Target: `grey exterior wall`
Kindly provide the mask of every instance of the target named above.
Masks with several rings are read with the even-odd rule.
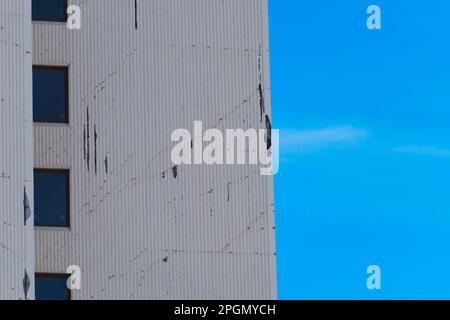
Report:
[[[29,0],[0,0],[0,7],[0,299],[34,299],[34,246],[33,211],[33,160],[32,113],[32,73],[31,64],[32,58],[31,51],[32,47],[31,34],[31,6]],[[25,193],[27,194],[26,207],[24,209],[24,201]],[[24,282],[25,272],[28,279]]]
[[[172,131],[179,128],[191,129],[195,120],[203,121],[204,129],[265,128],[265,113],[270,117],[270,90],[267,0],[137,0],[137,21],[134,0],[68,0],[82,8],[82,29],[70,31],[63,23],[33,22],[33,64],[69,66],[69,83],[70,121],[68,125],[36,124],[28,137],[34,136],[34,168],[69,168],[71,172],[71,229],[35,228],[36,272],[64,273],[68,265],[79,265],[82,270],[82,290],[72,292],[72,299],[264,299],[276,298],[275,233],[272,177],[262,176],[258,165],[182,166],[174,170],[170,157]],[[19,210],[21,191],[29,176],[32,165],[18,168],[16,160],[3,170],[17,179],[9,181],[0,178],[0,197],[7,196],[15,210]],[[6,216],[20,233],[9,234],[6,238],[23,259],[25,229],[19,226],[22,220]],[[22,72],[24,89],[30,82],[19,60],[28,56],[15,46],[2,43],[1,50],[17,53],[17,67]],[[24,116],[20,117],[10,108],[9,119],[17,119],[17,125],[6,130],[17,138],[29,124]],[[18,270],[25,266],[18,260],[9,272],[19,279]],[[2,101],[2,124],[12,126],[11,120],[5,120]],[[6,191],[7,183],[14,187],[14,198]],[[7,252],[0,247],[1,265]],[[8,60],[9,72],[14,73],[12,60]],[[2,144],[12,142],[2,135]],[[8,0],[9,4],[28,1]],[[17,30],[28,24],[22,21]],[[27,145],[23,137],[23,153]],[[14,158],[22,159],[20,152]]]

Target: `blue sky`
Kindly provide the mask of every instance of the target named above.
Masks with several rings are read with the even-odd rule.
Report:
[[[450,23],[450,0],[367,0],[269,0],[270,12],[272,107],[275,128],[281,128],[281,151],[280,172],[275,178],[275,199],[276,203],[278,292],[280,299],[450,299]],[[382,290],[372,291],[366,288],[366,267],[372,264],[380,265],[382,272]],[[371,31],[366,28],[366,9],[371,4],[380,5],[382,12],[382,30]]]

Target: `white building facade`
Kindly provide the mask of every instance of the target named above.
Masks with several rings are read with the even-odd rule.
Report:
[[[64,22],[32,21],[32,0],[1,0],[0,5],[0,46],[1,62],[0,89],[0,204],[0,299],[35,299],[35,278],[64,275],[69,265],[79,266],[81,270],[81,289],[69,292],[72,299],[276,299],[276,264],[273,177],[261,175],[258,165],[174,165],[171,160],[171,133],[178,128],[192,129],[194,121],[202,121],[204,128],[233,129],[266,129],[271,118],[267,0],[69,0],[68,5],[77,5],[81,10],[81,29],[69,30]],[[32,95],[43,86],[34,76],[39,68],[64,70],[66,107],[63,121],[32,121],[38,105]],[[66,172],[68,176],[67,215],[64,226],[43,222],[34,208],[54,208],[48,202],[39,204],[40,192],[36,172]],[[48,89],[52,96],[59,85]]]

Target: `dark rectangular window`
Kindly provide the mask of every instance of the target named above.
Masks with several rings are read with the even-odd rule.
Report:
[[[62,227],[70,227],[70,175],[68,170],[54,170],[34,169],[34,201],[35,205],[34,216],[35,226]]]
[[[34,122],[49,123],[68,123],[68,67],[37,66],[33,66],[33,118]]]
[[[32,20],[37,21],[44,21],[65,22],[67,19],[67,12],[66,14],[67,6],[67,0],[32,0]]]
[[[69,276],[70,275],[64,274],[36,274],[35,281],[35,300],[71,300],[71,295],[70,291],[67,286],[66,282]]]

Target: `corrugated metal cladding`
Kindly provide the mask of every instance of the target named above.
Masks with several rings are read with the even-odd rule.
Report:
[[[259,166],[183,166],[174,169],[170,157],[172,131],[179,128],[193,129],[193,120],[202,120],[205,128],[266,128],[261,116],[261,110],[270,114],[270,99],[267,0],[137,0],[137,12],[134,0],[68,1],[80,6],[82,11],[82,30],[68,30],[64,24],[33,23],[34,64],[69,66],[70,124],[66,126],[35,125],[35,168],[71,168],[71,230],[37,228],[36,233],[37,272],[63,272],[69,264],[79,265],[83,271],[81,291],[73,291],[73,299],[251,299],[276,297],[276,279],[274,223],[273,178],[260,176]]]
[[[27,0],[0,0],[0,139],[0,299],[34,299],[34,234],[32,208],[33,202],[33,173],[32,168],[33,160],[32,113],[32,76],[31,3]]]

